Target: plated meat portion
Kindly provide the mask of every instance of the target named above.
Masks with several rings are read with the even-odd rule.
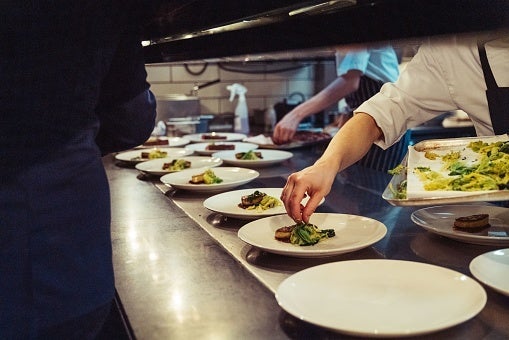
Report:
[[[241,202],[239,205],[240,207],[245,209],[251,206],[253,206],[257,205],[261,203],[266,194],[257,190],[252,193],[253,194],[246,195],[241,197]]]
[[[207,140],[213,139],[216,140],[226,140],[227,138],[227,136],[226,135],[222,135],[213,133],[209,134],[202,134],[201,137],[202,139]]]
[[[169,141],[167,138],[151,137],[144,143],[143,142],[143,146],[150,146],[165,145],[169,145]]]
[[[208,145],[207,145],[205,149],[208,150],[233,150],[235,149],[235,145],[233,144],[218,144],[212,143]]]
[[[275,231],[275,238],[279,241],[287,243],[290,243],[290,239],[291,235],[292,232],[295,227],[295,225],[291,225],[293,226],[287,226],[279,228]]]
[[[322,140],[330,139],[331,135],[327,133],[323,132],[301,131],[297,131],[293,137],[292,142],[300,141],[301,142],[314,142]]]
[[[458,229],[477,231],[488,227],[490,226],[489,221],[489,214],[473,214],[475,215],[464,216],[456,218],[454,222],[454,227]]]
[[[277,198],[266,194],[266,193],[256,190],[251,194],[242,196],[241,201],[238,205],[240,208],[260,212],[280,206],[282,206],[282,202]]]

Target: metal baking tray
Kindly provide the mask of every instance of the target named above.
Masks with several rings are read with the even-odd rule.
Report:
[[[382,194],[383,198],[392,205],[397,206],[423,206],[449,204],[466,203],[484,201],[504,201],[509,200],[509,190],[495,190],[488,192],[485,191],[477,193],[467,194],[462,196],[452,197],[442,197],[438,196],[434,197],[404,199],[395,197],[394,192],[398,185],[407,179],[406,167],[408,164],[408,151],[401,163],[405,167],[405,171],[394,175]],[[466,137],[464,138],[434,139],[422,141],[410,147],[412,147],[419,151],[454,148],[465,146],[472,141],[487,139],[492,137]]]
[[[310,138],[315,138],[317,139],[303,140],[299,140],[284,144],[258,144],[259,148],[266,149],[271,149],[288,150],[325,143],[327,143],[333,138],[327,133],[323,133],[320,128],[319,131],[307,130],[301,130],[296,133],[309,133]]]

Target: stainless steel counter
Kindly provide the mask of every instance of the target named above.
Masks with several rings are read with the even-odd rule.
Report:
[[[274,297],[274,291],[283,279],[302,269],[326,262],[370,258],[402,259],[439,265],[470,275],[468,264],[476,256],[497,248],[462,243],[431,234],[411,222],[410,215],[416,208],[393,207],[381,198],[381,193],[390,179],[388,175],[363,168],[352,168],[337,177],[331,193],[316,211],[362,215],[379,220],[387,226],[388,232],[383,239],[371,247],[355,252],[324,259],[299,259],[267,253],[248,246],[236,237],[237,230],[246,222],[221,216],[205,209],[201,203],[209,196],[169,190],[155,178],[143,176],[137,170],[117,164],[111,155],[103,159],[111,184],[112,205],[112,235],[117,292],[134,336],[139,339],[337,339],[349,337],[311,325],[288,314],[278,306]],[[482,312],[473,319],[457,326],[422,338],[437,339],[509,339],[509,298],[486,287],[488,302]],[[277,187],[284,185],[287,175],[313,162],[321,153],[323,145],[294,151],[294,157],[278,166],[258,169],[261,175],[258,179],[240,188]]]

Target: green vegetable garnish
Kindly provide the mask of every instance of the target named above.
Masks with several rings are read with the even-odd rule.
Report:
[[[302,246],[307,246],[317,244],[320,240],[336,236],[334,229],[328,229],[320,230],[316,225],[308,223],[299,223],[301,224],[296,224],[291,233],[290,239],[290,243]]]

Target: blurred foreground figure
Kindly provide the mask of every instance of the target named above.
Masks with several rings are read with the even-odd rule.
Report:
[[[147,83],[141,44],[138,34],[148,2],[125,1],[96,0],[82,1],[7,1],[0,4],[0,83],[0,247],[0,339],[93,339],[101,328],[114,295],[114,281],[111,255],[109,187],[101,159],[104,154],[131,148],[144,142],[152,132],[155,116],[155,101]]]

